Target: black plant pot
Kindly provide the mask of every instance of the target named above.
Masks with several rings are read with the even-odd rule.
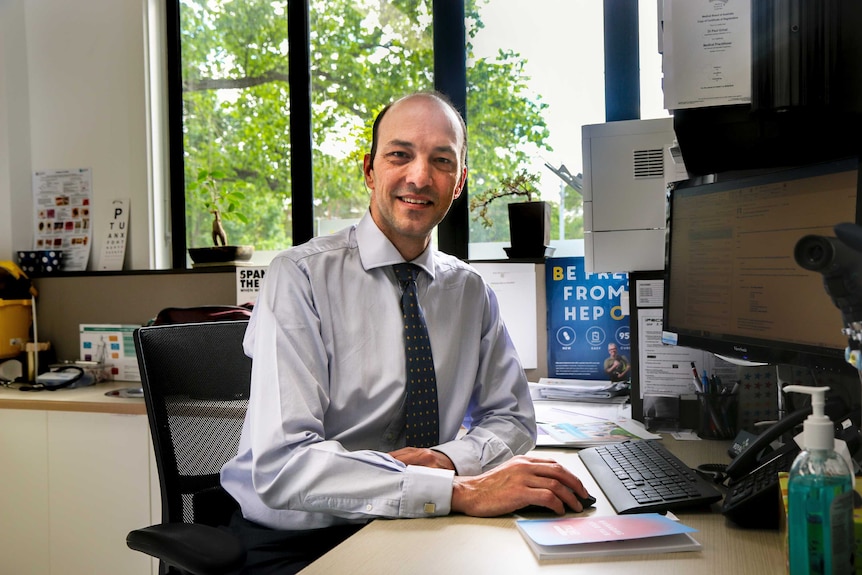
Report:
[[[534,201],[530,202],[518,202],[508,204],[508,214],[510,226],[510,232],[511,248],[504,248],[509,258],[542,258],[546,256],[550,241],[551,207],[549,203],[542,201]]]
[[[207,264],[228,263],[238,261],[247,261],[252,257],[254,250],[254,246],[242,245],[238,246],[215,246],[192,248],[187,249],[194,264]]]

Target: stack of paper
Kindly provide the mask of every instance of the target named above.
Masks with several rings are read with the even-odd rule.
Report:
[[[630,387],[627,382],[619,382],[584,380],[572,380],[541,378],[537,384],[531,384],[531,395],[534,400],[554,400],[588,402],[624,402],[628,399]]]

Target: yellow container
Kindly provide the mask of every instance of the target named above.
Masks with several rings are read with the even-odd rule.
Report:
[[[15,357],[24,351],[25,345],[29,340],[29,332],[32,320],[31,300],[26,299],[20,300],[8,300],[0,299],[0,359]]]

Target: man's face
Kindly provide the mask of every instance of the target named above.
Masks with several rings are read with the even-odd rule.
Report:
[[[617,354],[617,348],[615,345],[611,345],[608,347],[608,351],[611,357],[615,357]]]
[[[385,114],[378,127],[378,144],[375,159],[366,154],[364,162],[365,181],[371,192],[371,215],[377,225],[408,261],[419,255],[429,243],[432,230],[446,215],[454,199],[460,195],[466,175],[466,167],[462,165],[460,154],[464,137],[453,111],[433,98],[420,96],[396,102]]]

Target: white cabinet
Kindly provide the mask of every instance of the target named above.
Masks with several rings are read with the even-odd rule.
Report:
[[[157,508],[150,499],[159,489],[152,486],[155,474],[146,416],[65,411],[0,409],[0,463],[2,487],[0,491],[0,554],[4,572],[55,575],[86,575],[114,573],[149,575],[154,572],[154,562],[147,556],[126,548],[125,537],[129,530],[158,522]]]
[[[48,498],[47,413],[42,411],[14,410],[0,410],[0,488],[0,560],[6,573],[49,574],[48,531],[49,519]]]

